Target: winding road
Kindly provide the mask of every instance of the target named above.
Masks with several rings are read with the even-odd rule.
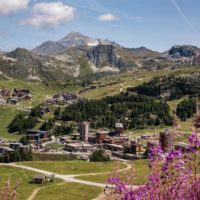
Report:
[[[56,178],[63,180],[67,182],[72,182],[87,185],[99,187],[103,188],[107,185],[106,184],[96,183],[96,182],[81,180],[75,178],[75,177],[88,175],[99,175],[109,173],[111,172],[98,173],[82,174],[66,175],[54,173],[48,171],[35,168],[28,166],[22,165],[18,165],[14,163],[0,163],[0,166],[7,166],[20,168],[32,171],[39,173],[41,173],[49,176],[53,174],[55,175],[55,179]],[[128,163],[126,163],[126,168],[117,171],[119,171],[120,172],[128,170],[132,168],[132,166]],[[136,188],[139,186],[132,186]],[[112,187],[111,185],[110,187]]]

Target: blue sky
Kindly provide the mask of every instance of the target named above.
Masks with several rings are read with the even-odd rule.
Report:
[[[164,51],[168,49],[173,45],[178,44],[189,44],[199,46],[200,40],[200,25],[199,21],[200,15],[200,1],[196,0],[15,0],[15,4],[10,0],[0,0],[0,48],[6,50],[11,50],[17,47],[22,47],[30,49],[48,40],[56,40],[60,39],[72,31],[76,31],[94,38],[110,39],[126,47],[136,47],[145,46],[151,49],[159,51]]]

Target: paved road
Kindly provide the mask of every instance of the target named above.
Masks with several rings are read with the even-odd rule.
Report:
[[[39,173],[41,173],[49,176],[50,175],[55,174],[55,178],[61,179],[67,182],[72,182],[82,184],[93,186],[104,188],[106,185],[107,184],[103,184],[90,181],[79,180],[75,178],[76,176],[89,175],[97,175],[104,174],[106,173],[101,173],[85,174],[65,175],[54,173],[48,171],[35,168],[23,165],[18,165],[14,163],[0,163],[1,166],[8,166],[20,168],[32,171]],[[118,171],[123,171],[127,170],[131,168],[131,165],[129,164],[127,164],[127,167]],[[133,187],[138,188],[138,186],[133,186],[131,187],[135,188]],[[111,185],[110,187],[112,187]]]

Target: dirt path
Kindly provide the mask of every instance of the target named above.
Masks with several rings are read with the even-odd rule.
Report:
[[[63,180],[67,182],[71,182],[83,184],[88,185],[104,188],[106,185],[107,184],[98,183],[90,181],[87,181],[76,179],[77,174],[71,175],[66,175],[54,173],[44,170],[38,169],[33,167],[22,165],[18,165],[14,163],[0,163],[0,165],[4,166],[8,166],[15,167],[28,170],[33,171],[40,173],[45,174],[49,176],[53,174],[55,175],[55,179],[56,178]],[[126,163],[126,168],[119,170],[120,171],[124,171],[130,169],[132,166],[128,163]],[[106,174],[104,173],[92,173],[90,174],[80,174],[77,176],[88,175],[93,175]]]
[[[91,173],[83,174],[69,175],[67,176],[75,178],[81,176],[89,176],[100,175],[105,174],[109,174],[112,172],[102,172],[98,173]],[[132,167],[132,165],[127,162],[124,162],[124,163],[126,166],[127,167],[117,170],[117,172],[122,172],[130,170]]]
[[[35,197],[39,191],[49,186],[44,186],[36,189],[35,189],[27,199],[28,200],[34,200]],[[62,185],[66,183],[64,182],[62,182],[60,183],[54,185]]]
[[[37,194],[43,187],[35,189],[32,193],[27,199],[28,200],[34,200],[34,199]]]

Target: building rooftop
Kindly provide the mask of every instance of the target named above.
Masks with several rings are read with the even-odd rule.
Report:
[[[47,133],[47,131],[35,130],[27,130],[27,133],[33,134],[46,133]]]
[[[35,179],[45,179],[46,177],[46,175],[42,174],[36,174],[35,176],[34,174],[32,178]]]
[[[124,127],[122,123],[116,123],[115,126],[117,128],[123,128]]]

